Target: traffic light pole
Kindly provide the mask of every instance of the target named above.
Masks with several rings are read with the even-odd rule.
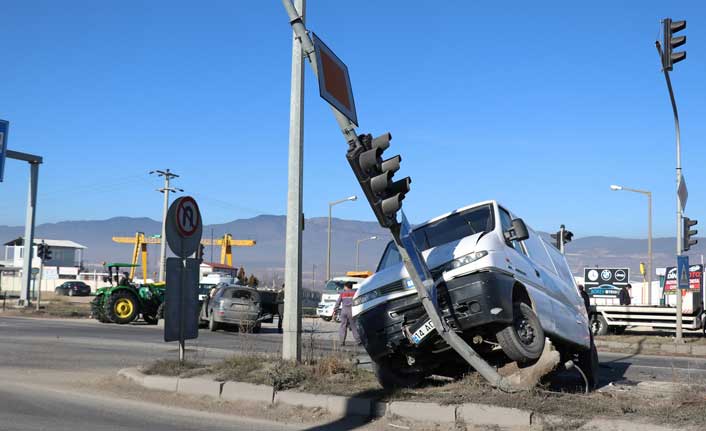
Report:
[[[669,72],[665,67],[663,71],[669,94],[672,107],[675,127],[676,143],[676,180],[678,189],[682,177],[681,162],[681,155],[680,132],[678,112]],[[681,256],[683,251],[682,212],[682,201],[677,191],[677,227],[676,250],[677,256]],[[676,297],[677,316],[676,337],[676,342],[682,342],[683,325],[682,310],[682,300],[681,290],[677,287],[675,291]],[[664,54],[659,41],[655,41],[656,47],[660,57],[661,64],[664,64]]]
[[[429,296],[420,276],[411,260],[408,252],[402,244],[398,224],[390,229],[405,266],[413,283],[424,308],[442,338],[493,386],[506,391],[513,391],[513,385],[504,377],[499,375],[496,370],[484,360],[457,334],[446,326],[432,300]],[[305,55],[309,62],[317,78],[319,73],[315,56],[315,49],[304,25],[303,12],[301,16],[290,0],[282,0],[290,21],[294,34],[295,46],[298,39]],[[355,130],[355,125],[335,108],[331,107],[340,128],[349,146],[349,152],[363,146]],[[290,290],[285,292],[285,324],[291,321],[287,317],[287,295]],[[288,354],[288,344],[285,331],[285,338],[283,355],[287,358]],[[288,210],[287,248],[290,241],[289,220],[289,208]],[[292,187],[291,180],[291,157],[290,160],[290,192]],[[301,265],[299,261],[298,273],[301,274]],[[291,268],[285,270],[286,274],[295,269]],[[292,147],[290,130],[290,152]]]

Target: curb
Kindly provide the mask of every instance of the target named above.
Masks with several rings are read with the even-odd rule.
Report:
[[[244,401],[274,403],[311,408],[319,408],[327,410],[333,415],[338,417],[355,416],[368,418],[389,416],[415,421],[446,423],[454,423],[461,420],[467,424],[478,425],[529,426],[536,422],[531,412],[516,409],[468,403],[461,405],[441,405],[433,403],[409,402],[405,401],[377,402],[370,399],[330,395],[315,394],[292,391],[281,391],[273,394],[273,387],[240,382],[220,382],[201,377],[187,378],[145,375],[134,367],[119,370],[118,375],[146,388],[198,396],[208,396],[229,401]]]
[[[237,382],[221,382],[202,377],[186,378],[144,375],[137,367],[120,369],[117,374],[137,384],[147,388],[198,396],[207,396],[229,401],[245,401],[263,403],[274,403],[311,408],[319,408],[327,410],[333,415],[338,417],[355,416],[369,418],[389,417],[429,423],[449,424],[460,423],[475,426],[494,426],[515,428],[550,425],[563,422],[564,418],[551,415],[537,415],[530,411],[489,405],[469,403],[458,405],[442,405],[435,403],[401,401],[383,402],[376,402],[370,399],[340,396],[305,393],[293,391],[281,391],[274,394],[271,386]],[[616,431],[668,431],[674,429],[646,423],[641,423],[610,419],[605,420],[595,418],[583,424],[589,428]]]
[[[706,357],[706,345],[674,344],[676,343],[634,343],[615,341],[611,341],[596,339],[595,342],[597,348],[607,351],[615,350],[620,351],[629,350],[634,353],[645,354],[652,354],[657,355],[672,354],[699,357]]]

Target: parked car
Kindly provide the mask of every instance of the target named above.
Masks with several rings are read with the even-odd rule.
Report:
[[[263,303],[263,298],[266,302],[270,295],[263,295],[255,288],[238,285],[229,284],[219,286],[212,298],[206,298],[201,308],[200,320],[208,322],[208,326],[211,331],[215,331],[224,327],[231,326],[249,332],[259,332],[263,321],[272,321],[273,316],[268,305]]]
[[[412,237],[438,284],[437,300],[445,322],[468,342],[489,362],[504,363],[515,361],[521,365],[531,364],[541,356],[547,336],[566,360],[573,358],[594,384],[597,376],[597,356],[590,331],[586,310],[564,256],[518,218],[495,201],[488,201],[455,210],[420,225],[413,230]],[[432,374],[458,375],[468,369],[468,365],[439,336],[424,309],[403,265],[396,245],[391,242],[384,251],[375,274],[361,284],[354,298],[353,312],[363,344],[374,362],[378,379],[384,387],[413,386],[426,376]]]
[[[59,295],[78,296],[89,296],[91,292],[91,287],[85,283],[81,281],[67,281],[60,285],[55,288],[55,294]]]

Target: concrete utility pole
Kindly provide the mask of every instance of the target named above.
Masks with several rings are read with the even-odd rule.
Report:
[[[300,41],[293,31],[290,108],[289,153],[288,166],[288,194],[286,228],[284,315],[283,334],[283,346],[282,350],[283,360],[301,361],[301,309],[302,255],[302,211],[303,167],[303,124],[304,70],[303,55]],[[305,17],[305,0],[295,0],[294,6],[303,23]]]
[[[341,203],[349,201],[353,201],[357,200],[357,196],[353,195],[343,199],[332,202],[329,202],[328,220],[327,239],[327,254],[326,277],[326,281],[331,280],[331,246],[332,216],[332,207]]]
[[[355,271],[359,270],[359,247],[362,242],[370,240],[376,240],[378,236],[370,236],[372,237],[356,240],[356,258]]]
[[[647,243],[648,261],[646,273],[647,293],[647,304],[651,306],[651,289],[653,266],[652,236],[652,192],[644,190],[630,188],[617,185],[611,185],[610,188],[614,191],[626,191],[638,193],[647,196],[648,202],[648,215],[647,219],[648,227],[648,245]]]
[[[158,281],[165,281],[166,255],[166,247],[167,243],[166,238],[166,220],[169,204],[169,192],[182,192],[185,190],[178,188],[170,188],[170,180],[173,178],[177,178],[180,176],[170,171],[167,167],[166,171],[158,170],[150,171],[149,174],[155,174],[160,177],[164,177],[164,187],[156,190],[164,194],[164,199],[161,234],[160,239],[160,260]]]
[[[30,154],[7,150],[6,154],[7,158],[19,160],[28,162],[30,166],[30,173],[24,237],[23,238],[23,247],[24,251],[22,273],[22,286],[17,306],[28,307],[29,303],[32,276],[31,272],[32,268],[35,221],[39,166],[43,161],[42,157],[37,156]]]

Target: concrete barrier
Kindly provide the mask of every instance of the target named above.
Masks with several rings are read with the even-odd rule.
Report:
[[[142,385],[147,388],[165,391],[176,392],[177,390],[178,378],[176,377],[159,376],[151,375],[145,375],[143,379]]]
[[[468,424],[481,425],[495,425],[503,427],[508,427],[531,426],[532,414],[528,411],[521,410],[513,408],[507,408],[494,406],[468,403],[459,406],[457,412],[458,418]]]
[[[452,423],[456,422],[456,408],[453,406],[444,406],[434,403],[410,402],[401,402],[393,401],[388,404],[387,414],[413,420],[427,422]]]
[[[271,403],[273,400],[273,389],[269,386],[229,381],[224,383],[221,392],[221,398],[230,401],[251,401]]]
[[[221,396],[221,391],[222,383],[208,378],[179,378],[177,384],[177,392],[193,395],[200,395],[209,396],[217,398]]]

